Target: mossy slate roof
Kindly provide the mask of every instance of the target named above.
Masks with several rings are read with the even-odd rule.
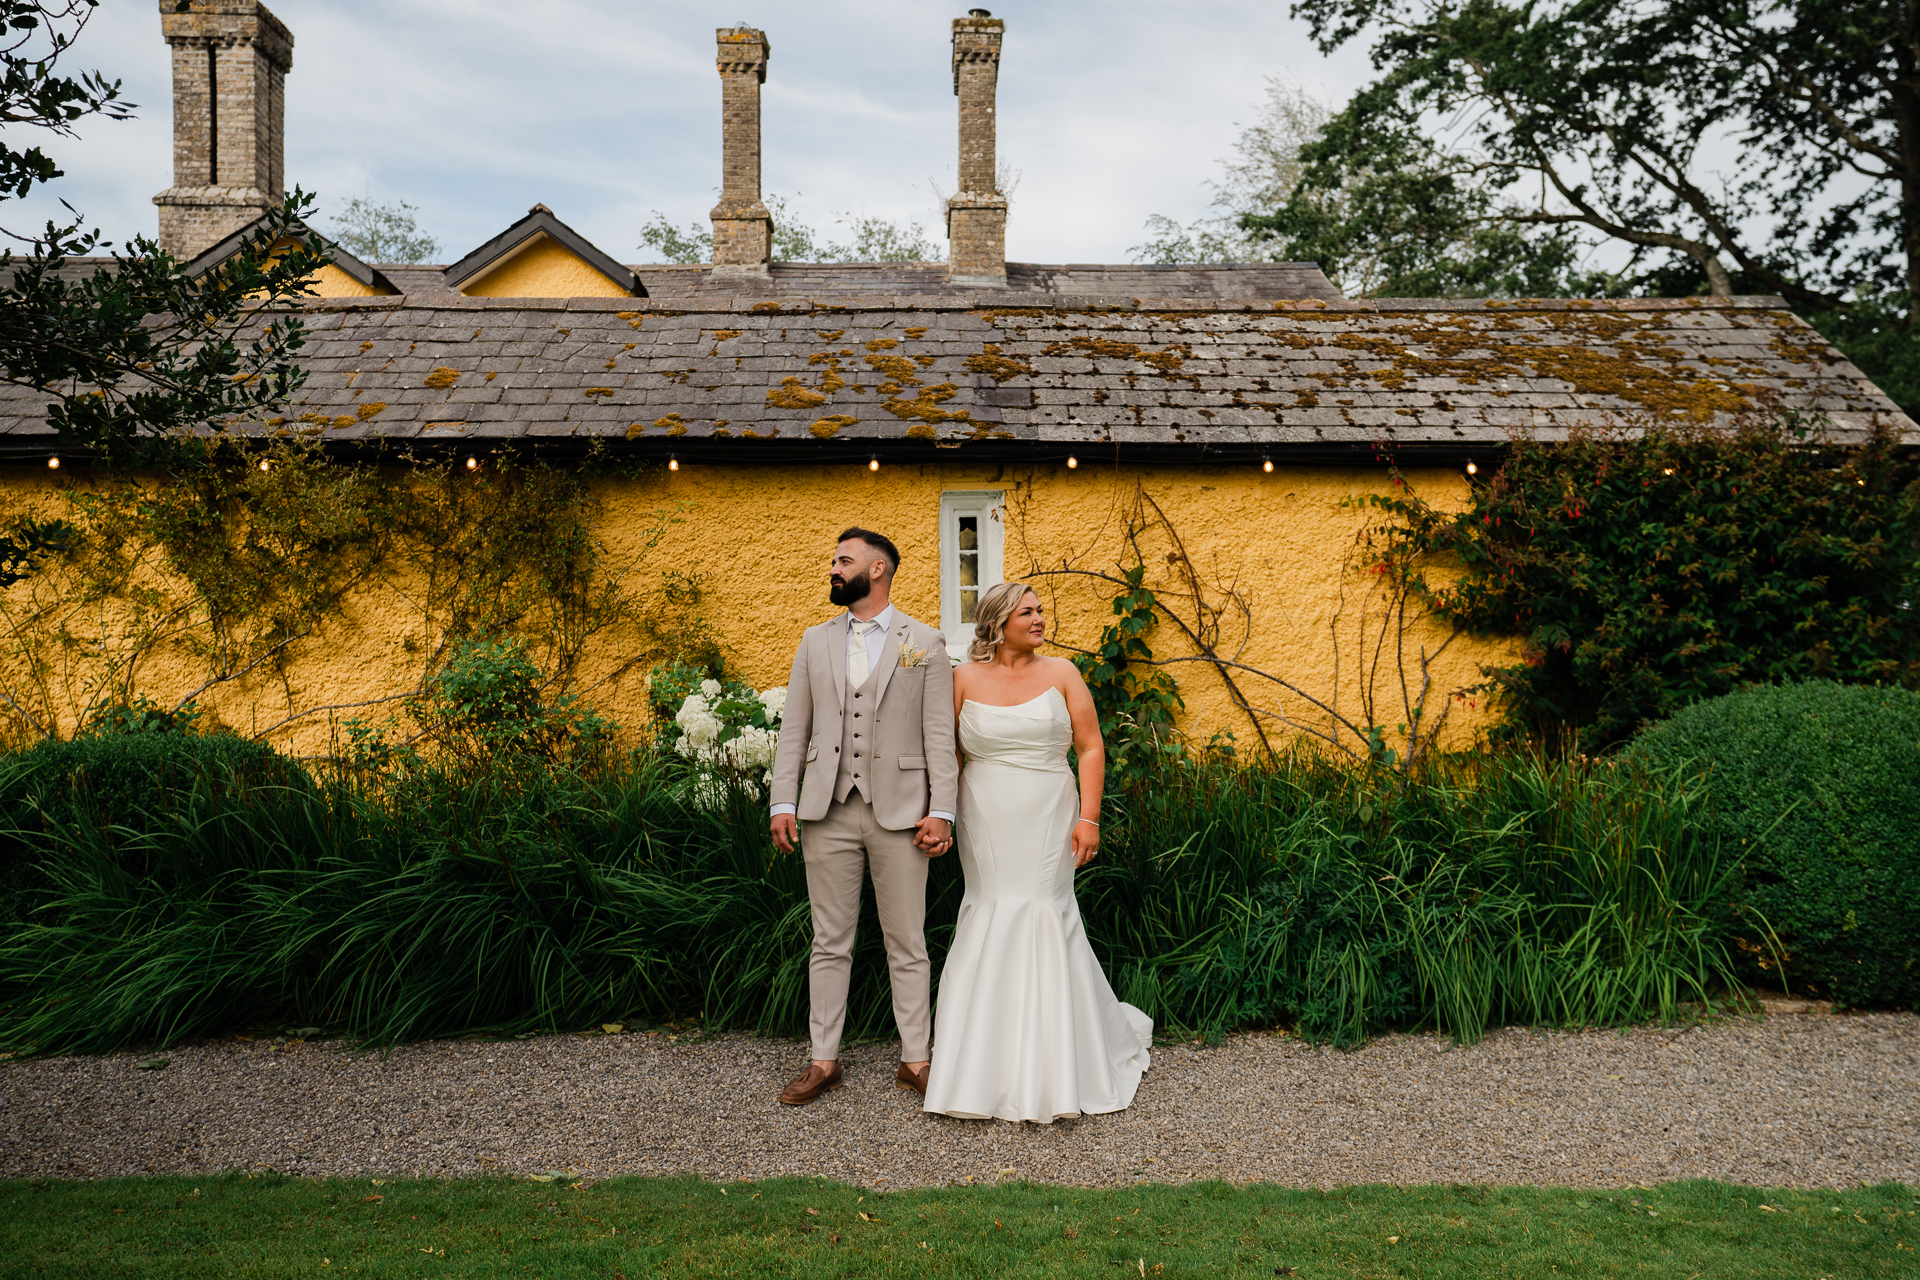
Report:
[[[326,441],[483,447],[511,442],[580,447],[598,438],[617,448],[770,458],[794,452],[912,451],[946,445],[980,456],[1040,456],[1119,445],[1126,454],[1455,457],[1500,446],[1517,430],[1552,439],[1576,427],[1660,418],[1726,419],[1769,402],[1825,414],[1837,438],[1858,438],[1880,414],[1920,445],[1920,429],[1779,300],[1469,301],[1137,297],[1023,290],[819,297],[736,295],[589,299],[482,299],[444,293],[319,301],[306,306],[308,380],[288,413],[254,429],[303,431]],[[0,397],[0,425],[16,451],[49,444],[34,394],[8,388]]]

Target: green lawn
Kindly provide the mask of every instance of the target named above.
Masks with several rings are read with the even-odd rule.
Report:
[[[1866,1280],[1920,1276],[1920,1189],[1894,1184],[1840,1193],[1771,1191],[1699,1181],[1620,1191],[1460,1187],[1356,1187],[1328,1193],[1214,1183],[1088,1191],[1026,1183],[881,1194],[812,1179],[717,1185],[690,1179],[616,1179],[586,1186],[507,1180],[322,1180],[231,1176],[0,1183],[0,1277],[534,1276],[632,1280],[648,1277],[1082,1276],[1527,1277],[1657,1277],[1661,1280]]]

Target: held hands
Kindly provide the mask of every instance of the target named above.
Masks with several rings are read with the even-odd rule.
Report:
[[[919,820],[916,827],[915,843],[926,857],[939,857],[952,847],[951,825],[944,819],[927,816]]]
[[[1071,838],[1071,845],[1074,856],[1076,869],[1083,867],[1098,854],[1100,846],[1100,834],[1098,826],[1087,820],[1076,821]]]

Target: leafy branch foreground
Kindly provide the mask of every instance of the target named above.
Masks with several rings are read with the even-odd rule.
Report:
[[[107,794],[106,779],[131,773],[103,757],[89,769],[42,767],[29,752],[0,759],[0,852],[12,861],[18,909],[0,948],[0,1048],[46,1054],[178,1041],[284,1018],[385,1044],[490,1027],[506,1033],[695,1014],[710,1027],[803,1035],[810,931],[802,862],[770,852],[762,806],[737,787],[717,811],[696,803],[696,775],[669,753],[586,774],[527,765],[481,773],[425,768],[375,779],[343,772],[317,781],[271,756],[263,767],[211,750],[168,782]],[[1726,949],[1734,884],[1700,821],[1705,797],[1694,783],[1633,768],[1508,754],[1403,773],[1352,771],[1305,756],[1252,768],[1205,756],[1162,765],[1150,786],[1129,788],[1107,808],[1107,850],[1077,886],[1089,935],[1119,994],[1182,1036],[1291,1021],[1307,1036],[1348,1045],[1386,1027],[1429,1027],[1466,1041],[1499,1024],[1588,1025],[1671,1017],[1732,981]],[[860,926],[848,1032],[869,1037],[892,1033],[881,936],[869,897]],[[933,863],[927,933],[937,969],[951,936],[963,888],[955,858]],[[133,750],[142,734],[102,738],[100,751]]]
[[[326,1180],[236,1175],[0,1184],[0,1273],[10,1277],[348,1274],[578,1277],[747,1275],[818,1276],[1256,1276],[1587,1277],[1741,1276],[1745,1280],[1840,1275],[1864,1280],[1910,1276],[1919,1231],[1915,1188],[1894,1184],[1844,1191],[1765,1190],[1703,1181],[1618,1189],[1362,1186],[1329,1192],[1215,1183],[1095,1189],[1024,1184],[876,1193],[812,1178],[718,1185],[694,1179],[620,1179],[568,1186],[504,1180]]]

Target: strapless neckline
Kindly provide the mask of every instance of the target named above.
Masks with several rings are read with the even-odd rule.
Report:
[[[1064,704],[1064,697],[1055,686],[1050,686],[1040,694],[1022,703],[1008,705],[983,703],[970,698],[963,699],[963,704],[985,709],[1000,710],[1018,710],[1043,700],[1050,694],[1059,697]]]

